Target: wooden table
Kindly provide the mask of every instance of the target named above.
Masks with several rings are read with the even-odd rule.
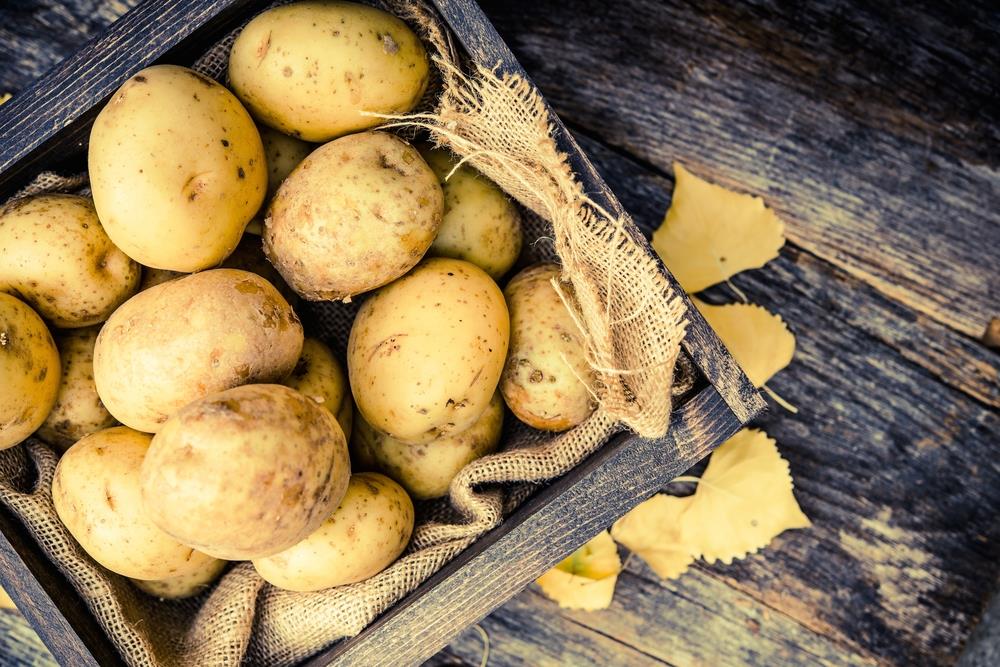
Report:
[[[683,665],[948,664],[955,660],[982,613],[1000,574],[1000,410],[1000,356],[980,341],[989,322],[1000,315],[1000,16],[986,1],[954,9],[932,2],[875,8],[857,0],[805,3],[655,2],[648,0],[557,2],[487,0],[483,4],[499,30],[639,223],[648,230],[659,224],[670,200],[672,162],[677,159],[702,176],[763,195],[788,223],[789,242],[778,261],[733,280],[752,300],[780,313],[799,337],[796,360],[769,384],[801,409],[795,417],[777,407],[762,422],[790,462],[800,501],[815,527],[781,536],[768,550],[731,566],[698,566],[677,581],[662,582],[637,558],[630,559],[608,612],[563,612],[532,587],[481,623],[492,643],[491,665]],[[133,4],[137,0],[28,0],[0,7],[0,92],[19,89]],[[0,662],[31,663],[34,649],[11,615],[0,615],[10,633],[0,638]],[[470,629],[432,663],[478,665],[482,640]]]

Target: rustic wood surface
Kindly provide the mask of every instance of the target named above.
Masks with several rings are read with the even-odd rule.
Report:
[[[699,174],[761,194],[787,221],[790,242],[778,262],[734,280],[752,299],[782,314],[799,338],[795,362],[769,384],[802,410],[796,417],[777,409],[761,421],[790,461],[800,503],[816,525],[781,537],[770,549],[732,566],[697,567],[677,581],[662,582],[637,558],[630,559],[610,611],[589,613],[562,611],[531,587],[481,623],[491,641],[491,665],[951,664],[960,652],[1000,576],[1000,466],[994,456],[1000,430],[1000,357],[977,340],[1000,311],[997,271],[1000,247],[1000,16],[990,3],[879,5],[854,1],[799,3],[692,3],[640,1],[568,3],[488,0],[482,3],[498,29],[640,225],[649,230],[659,222],[669,202],[671,162],[679,159]],[[114,18],[129,2],[32,0],[0,6],[0,89],[16,91]],[[483,649],[479,634],[469,629],[433,662],[437,664],[477,665]],[[15,628],[0,641],[11,664],[37,664],[38,646]],[[12,614],[0,614],[0,625],[18,628]],[[716,288],[708,296],[729,301],[731,293]]]

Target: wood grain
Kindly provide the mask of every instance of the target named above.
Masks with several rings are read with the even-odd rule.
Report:
[[[0,609],[0,664],[4,667],[57,667],[57,664],[32,628],[16,611]]]
[[[662,173],[676,160],[721,183],[736,184],[765,197],[789,223],[788,234],[793,242],[870,284],[907,307],[978,339],[992,317],[1000,314],[1000,281],[996,281],[996,256],[982,250],[1000,247],[1000,154],[997,138],[1000,104],[1000,20],[987,3],[962,10],[924,2],[916,16],[908,3],[872,8],[863,3],[825,1],[802,6],[763,1],[734,6],[727,2],[667,3],[627,0],[610,12],[597,0],[574,3],[572,11],[551,11],[542,2],[483,2],[487,11],[552,105],[567,121],[636,156]]]

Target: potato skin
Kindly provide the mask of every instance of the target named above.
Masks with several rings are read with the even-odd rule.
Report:
[[[116,308],[137,290],[140,272],[139,265],[113,244],[101,225],[90,198],[61,194],[48,194],[25,198],[9,203],[0,213],[0,290],[18,295],[55,326],[63,328],[83,327],[104,321]]]
[[[45,421],[38,430],[37,435],[60,452],[64,452],[72,445],[85,436],[114,426],[117,422],[104,406],[98,394],[94,380],[93,363],[94,348],[100,327],[89,327],[81,329],[57,331],[54,337],[61,361],[61,379],[58,394],[54,405]]]
[[[42,319],[28,305],[11,295],[0,292],[0,394],[0,450],[17,445],[29,436],[43,423],[55,402],[59,391],[61,370],[59,355],[54,340]]]
[[[420,152],[437,176],[444,194],[444,217],[437,235],[428,252],[430,256],[448,257],[465,260],[477,265],[496,280],[506,274],[519,258],[523,240],[521,218],[516,206],[504,192],[491,181],[466,164],[451,173],[458,160],[446,150],[422,146]]]
[[[246,26],[233,44],[229,64],[229,81],[234,92],[260,122],[289,135],[313,142],[321,142],[378,125],[384,121],[378,117],[362,115],[362,111],[390,114],[408,112],[420,101],[429,79],[429,62],[421,42],[405,23],[392,15],[371,7],[347,2],[297,2],[261,13]]]
[[[326,344],[314,338],[305,338],[301,355],[294,369],[282,384],[296,390],[310,398],[333,414],[341,427],[347,441],[351,438],[353,415],[353,403],[345,372],[340,363]]]
[[[111,239],[129,256],[146,266],[190,273],[217,265],[235,248],[248,222],[260,208],[266,192],[267,170],[261,138],[248,113],[224,86],[185,67],[158,65],[143,70],[129,79],[112,97],[96,119],[91,132],[88,159],[92,191],[98,215]]]
[[[343,433],[332,414],[302,394],[282,385],[261,384],[236,387],[192,402],[168,420],[154,438],[142,468],[142,496],[147,515],[162,530],[210,555],[229,560],[246,560],[270,555],[294,545],[318,527],[343,498],[350,473],[349,455]]]
[[[195,596],[203,592],[219,578],[228,565],[227,561],[219,559],[206,559],[198,570],[191,573],[165,579],[147,581],[132,579],[132,585],[149,595],[163,600],[170,599],[183,599]]]
[[[256,559],[252,562],[260,576],[273,585],[286,590],[306,592],[362,581],[382,571],[396,560],[408,544],[414,525],[414,510],[412,502],[402,487],[387,477],[376,473],[360,473],[351,476],[346,494],[337,508],[313,533],[292,547],[266,558]]]
[[[442,222],[443,194],[435,176],[414,148],[399,138],[378,131],[346,136],[316,149],[287,177],[271,202],[265,219],[264,252],[296,293],[310,300],[348,299],[353,295],[380,287],[409,271],[425,254]]]
[[[265,126],[259,126],[260,133],[264,148],[268,171],[267,199],[271,198],[285,179],[309,154],[315,147],[314,145]]]
[[[258,275],[234,269],[215,269],[176,279],[141,292],[120,307],[101,329],[94,351],[94,374],[98,392],[108,411],[124,424],[151,434],[157,432],[169,416],[194,399],[241,384],[282,381],[293,368],[301,352],[304,331],[296,315],[276,289]]]
[[[586,360],[582,334],[550,281],[560,277],[560,268],[554,264],[539,264],[521,271],[511,279],[504,291],[510,313],[511,333],[509,350],[500,385],[506,403],[518,419],[534,428],[550,431],[564,431],[584,421],[597,407],[584,380],[594,382],[593,372]],[[572,294],[569,284],[563,284],[566,291]]]
[[[87,553],[103,566],[119,574],[136,579],[161,579],[186,575],[203,569],[211,558],[179,542],[156,527],[146,516],[140,496],[140,467],[150,445],[150,436],[125,427],[115,427],[86,436],[70,448],[59,461],[52,484],[53,503],[61,521]]]
[[[348,345],[349,380],[358,410],[372,427],[405,443],[420,444],[467,429],[478,419],[489,403],[499,379],[508,345],[509,325],[507,309],[501,291],[486,273],[466,261],[433,257],[422,262],[410,273],[379,291],[362,305],[352,327]]]
[[[496,450],[500,443],[503,421],[503,400],[497,391],[485,411],[473,425],[460,433],[439,438],[425,444],[413,445],[403,443],[377,431],[359,417],[350,444],[352,458],[360,469],[381,471],[404,487],[411,497],[418,500],[437,498],[448,495],[451,482],[466,464]]]

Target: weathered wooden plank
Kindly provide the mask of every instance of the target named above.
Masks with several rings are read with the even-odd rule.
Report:
[[[799,6],[766,1],[751,3],[661,3],[633,0],[616,4],[613,12],[597,0],[574,3],[557,12],[541,2],[490,0],[484,7],[553,106],[564,118],[666,172],[675,158],[722,183],[739,183],[768,198],[789,222],[789,238],[913,309],[975,338],[981,336],[990,318],[1000,313],[1000,281],[996,281],[996,249],[1000,247],[1000,144],[997,140],[1000,115],[1000,22],[987,3],[965,9],[926,3],[915,13],[905,3],[893,8],[832,0]],[[976,12],[994,20],[971,20]]]
[[[29,624],[14,610],[0,610],[0,666],[7,667],[57,667],[57,664]]]
[[[764,665],[871,665],[873,658],[851,653],[835,642],[805,628],[792,619],[735,590],[703,571],[694,569],[680,582],[662,582],[634,556],[619,579],[611,609],[595,612],[564,610],[543,596],[534,585],[481,623],[491,638],[491,664],[495,666],[529,664],[532,655],[552,656],[558,664],[580,667],[619,664],[601,654],[566,656],[563,651],[579,651],[578,646],[600,645],[609,636],[626,647],[627,654],[643,656],[644,661],[678,667]],[[477,664],[481,651],[481,638],[475,631],[466,631],[453,642],[442,660],[458,658],[465,664]]]
[[[810,253],[799,253],[797,262],[804,268],[797,273],[775,276],[775,288],[785,292],[790,288],[840,314],[845,323],[891,346],[905,359],[920,366],[935,378],[990,406],[1000,407],[1000,356],[973,340],[928,317],[915,312],[868,284],[828,265],[826,261]],[[618,153],[591,137],[578,132],[580,142],[644,233],[649,234],[660,224],[668,207],[673,188],[673,180],[651,170],[627,156]],[[736,276],[734,282],[740,286],[745,276]]]

